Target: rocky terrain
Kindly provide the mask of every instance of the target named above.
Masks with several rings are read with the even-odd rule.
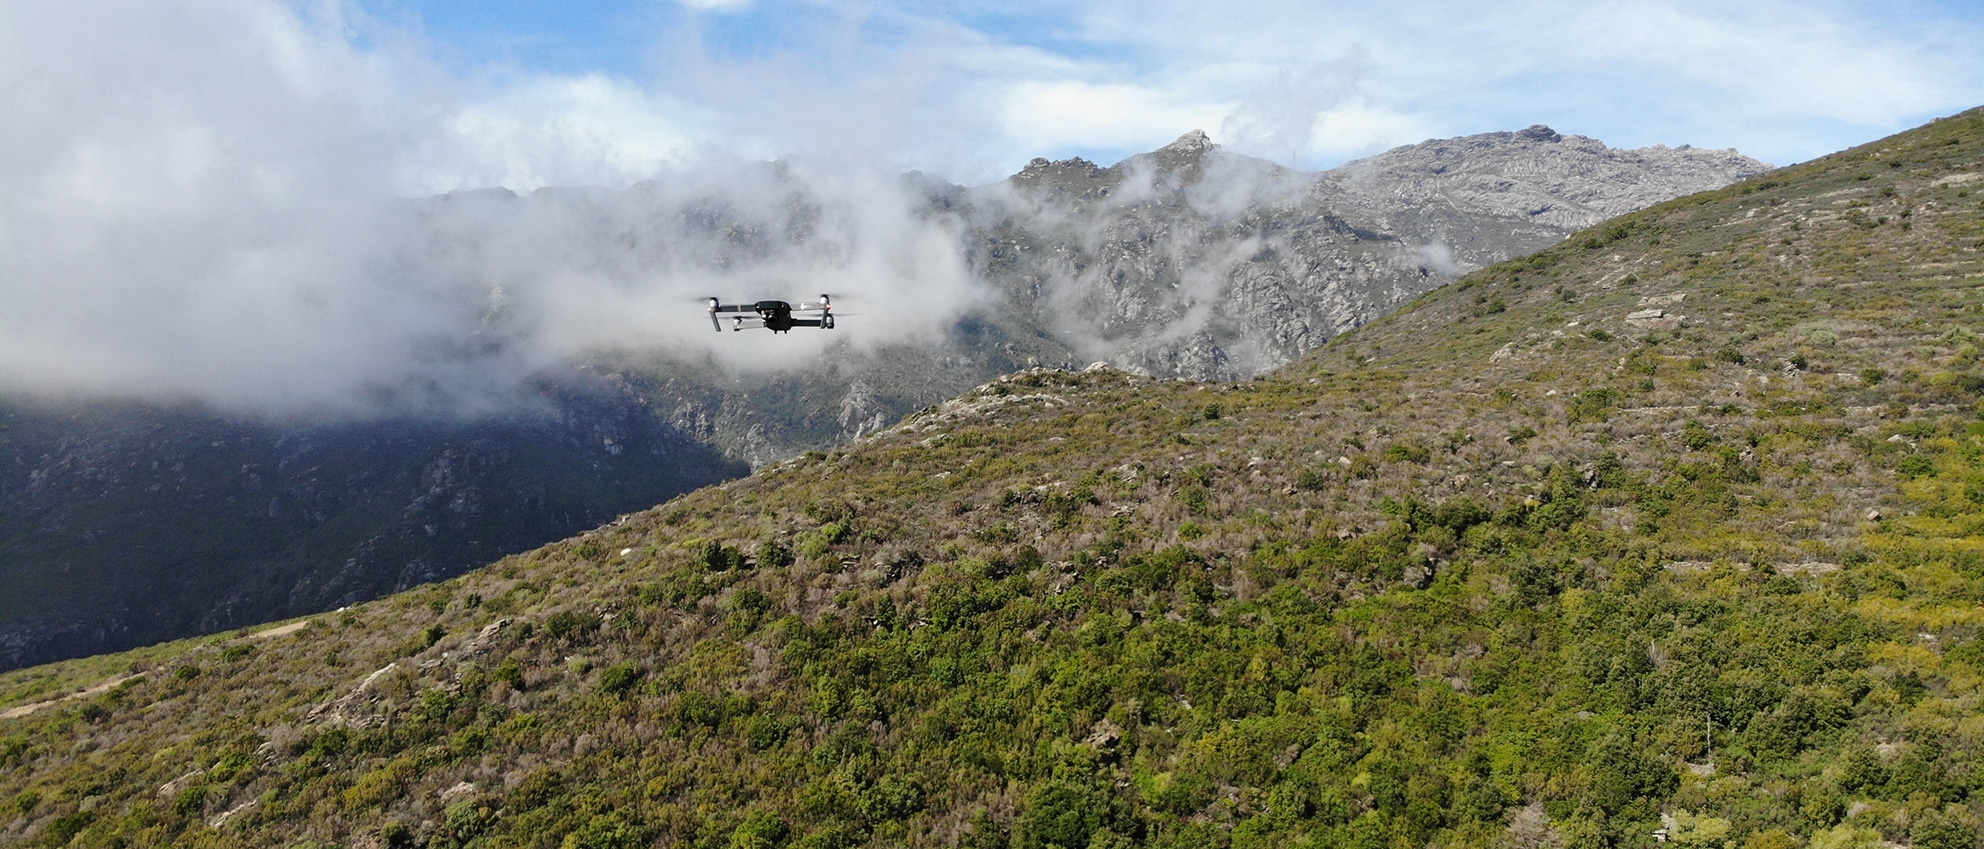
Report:
[[[1594,140],[1535,128],[1424,142],[1320,173],[1302,173],[1222,150],[1196,131],[1157,151],[1104,168],[1082,160],[1036,161],[1006,182],[964,192],[975,265],[1011,307],[1085,360],[1098,360],[1164,377],[1235,379],[1265,372],[1461,273],[1554,244],[1568,234],[1618,214],[1762,173],[1768,166],[1731,151],[1655,148],[1616,151]]]
[[[876,432],[911,412],[1020,368],[1105,363],[1164,378],[1235,379],[1272,369],[1469,269],[1543,248],[1605,217],[1761,172],[1766,166],[1731,152],[1660,148],[1625,150],[1539,127],[1413,145],[1317,174],[1223,151],[1198,132],[1107,168],[1077,160],[1036,160],[1007,181],[969,188],[914,173],[902,179],[895,214],[837,201],[777,164],[711,184],[457,193],[414,203],[406,273],[431,275],[467,300],[480,320],[442,348],[470,367],[442,373],[507,374],[553,322],[533,299],[557,295],[532,281],[568,277],[636,288],[656,279],[779,280],[810,295],[814,279],[882,241],[936,238],[963,271],[970,298],[911,293],[846,322],[845,332],[911,315],[942,319],[931,331],[877,344],[828,346],[817,358],[780,367],[739,368],[668,345],[602,347],[538,383],[522,413],[449,418],[357,417],[335,423],[267,421],[185,405],[4,403],[0,434],[0,669],[335,607],[441,577],[762,465]]]

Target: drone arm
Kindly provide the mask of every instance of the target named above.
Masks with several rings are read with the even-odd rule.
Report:
[[[713,328],[719,332],[723,329],[718,318],[719,314],[756,313],[755,307],[750,305],[730,305],[722,304],[718,298],[712,297],[708,299],[708,310],[712,322]],[[740,327],[732,329],[743,329]]]

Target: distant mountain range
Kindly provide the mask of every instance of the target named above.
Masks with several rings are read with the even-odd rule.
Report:
[[[1082,160],[1036,161],[1004,183],[946,194],[946,205],[971,224],[974,267],[998,287],[1008,307],[1082,358],[1103,361],[1162,377],[1233,379],[1263,373],[1463,272],[1552,245],[1569,233],[1622,213],[1761,173],[1769,166],[1731,151],[1657,148],[1614,150],[1597,141],[1537,126],[1521,131],[1425,142],[1320,173],[1299,172],[1222,150],[1196,131],[1163,148],[1104,169]]]
[[[1659,147],[1623,151],[1540,127],[1411,145],[1325,172],[1301,172],[1222,150],[1200,132],[1111,166],[1039,159],[1003,182],[968,188],[916,173],[901,180],[913,217],[942,227],[985,296],[958,310],[937,336],[869,347],[839,346],[803,368],[730,370],[668,348],[603,350],[535,381],[538,400],[524,411],[465,422],[392,419],[274,422],[182,405],[113,401],[63,404],[0,398],[0,669],[318,611],[440,578],[777,460],[877,431],[913,411],[1028,365],[1076,367],[1098,360],[1160,378],[1231,379],[1270,370],[1467,270],[1540,249],[1607,217],[1760,173],[1768,166],[1733,152]],[[484,267],[503,267],[503,234],[541,230],[553,218],[572,231],[558,261],[587,267],[642,268],[657,263],[657,244],[704,267],[743,267],[834,248],[817,235],[829,205],[772,165],[766,178],[783,199],[769,205],[734,202],[715,189],[686,196],[649,183],[624,191],[559,189],[459,193],[415,202],[420,238],[428,254],[480,257]]]

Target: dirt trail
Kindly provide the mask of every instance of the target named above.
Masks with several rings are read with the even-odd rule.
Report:
[[[257,632],[248,635],[247,639],[256,640],[272,638],[297,632],[309,625],[313,620],[306,619]]]
[[[120,684],[139,676],[133,674],[110,679],[99,683],[81,691],[57,698],[14,707],[0,712],[0,719],[9,719],[28,715],[44,708],[52,706],[71,699],[89,697],[106,692]]]
[[[0,720],[22,717],[73,699],[86,698],[104,693],[127,681],[140,677],[143,673],[134,673],[105,680],[80,691],[51,699],[17,706],[0,711]],[[246,638],[252,640],[268,639],[294,633],[309,625],[313,620],[306,619],[248,634]]]

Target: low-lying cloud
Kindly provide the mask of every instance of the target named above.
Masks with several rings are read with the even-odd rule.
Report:
[[[930,333],[973,297],[954,231],[916,215],[897,178],[857,169],[810,169],[802,162],[775,166],[696,148],[673,125],[628,125],[669,106],[649,100],[633,111],[615,108],[640,94],[603,78],[519,89],[494,102],[468,103],[459,84],[425,66],[416,51],[354,47],[351,30],[366,24],[331,12],[305,17],[261,0],[205,0],[182,3],[15,4],[0,12],[0,112],[9,115],[0,146],[0,389],[17,392],[197,399],[240,411],[275,413],[476,413],[509,403],[529,375],[603,347],[663,347],[749,368],[814,358],[830,339],[860,345]],[[888,305],[831,333],[768,339],[711,331],[700,299],[808,298],[824,291],[852,306]],[[601,190],[488,191],[410,198],[439,187],[605,184]],[[630,175],[656,175],[627,189]]]
[[[1268,3],[1248,14],[1198,2],[1018,4],[991,16],[904,2],[847,5],[707,0],[654,7],[649,75],[443,70],[418,35],[366,19],[360,0],[16,0],[0,9],[0,391],[199,399],[242,411],[480,411],[508,404],[529,375],[604,348],[661,348],[746,369],[814,358],[829,340],[860,346],[927,336],[980,298],[952,223],[922,214],[898,174],[915,167],[981,183],[1038,155],[1107,158],[1160,145],[1193,126],[1218,132],[1229,148],[1313,169],[1394,143],[1546,122],[1625,143],[1734,144],[1785,162],[1978,92],[1974,22],[1934,8],[1895,26],[1873,4],[1843,3],[1808,14],[1777,0],[1741,13],[1698,0],[1666,0],[1601,11],[1538,0],[1488,10],[1428,0],[1372,11]],[[824,290],[861,315],[829,335],[714,334],[697,298],[810,297]],[[1286,188],[1273,180],[1193,200],[1211,210],[1235,209]],[[464,191],[504,185],[523,197]]]

